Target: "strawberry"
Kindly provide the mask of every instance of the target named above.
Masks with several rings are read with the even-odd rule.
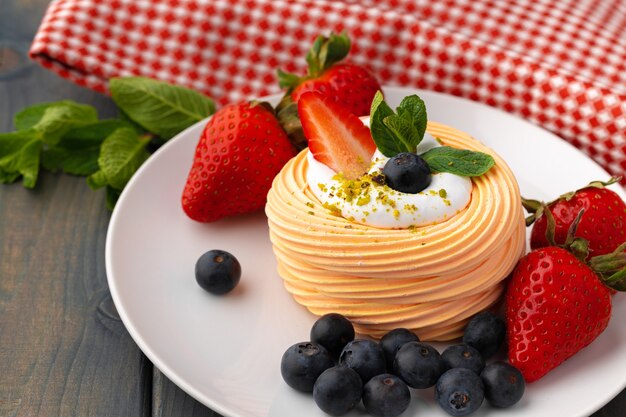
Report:
[[[626,240],[626,205],[619,195],[603,186],[616,182],[618,178],[614,178],[607,182],[592,182],[587,186],[574,192],[562,195],[558,199],[547,204],[533,200],[524,200],[525,207],[532,213],[527,222],[534,221],[530,244],[533,249],[549,245],[546,235],[546,217],[542,215],[546,207],[550,210],[555,220],[555,241],[558,245],[564,243],[569,229],[580,210],[584,208],[584,213],[578,225],[576,236],[584,238],[588,241],[589,256],[602,255],[614,251],[617,246]]]
[[[268,104],[245,102],[224,107],[214,114],[207,124],[197,145],[193,161],[182,196],[182,205],[185,212],[190,218],[200,222],[211,222],[224,217],[251,212],[263,207],[273,179],[283,166],[296,152]]]
[[[293,143],[301,147],[306,146],[306,140],[303,136],[297,113],[297,104],[304,93],[315,91],[345,107],[351,112],[359,116],[369,115],[371,103],[376,92],[382,89],[379,82],[365,67],[352,63],[341,62],[349,53],[352,43],[346,34],[337,35],[332,33],[329,37],[321,36],[317,37],[306,58],[308,65],[307,75],[303,77],[278,70],[278,75],[280,87],[287,88],[285,95],[277,107],[278,117],[288,133]]]
[[[608,325],[611,312],[611,302],[610,291],[590,268],[568,251],[559,247],[549,246],[532,251],[520,260],[514,271],[505,295],[507,329],[508,355],[510,363],[521,371],[527,382],[532,382],[540,378],[596,339]]]
[[[341,104],[347,108],[353,113],[360,116],[369,115],[370,107],[374,94],[381,89],[378,81],[362,66],[347,64],[335,64],[321,74],[313,78],[303,80],[298,86],[293,89],[291,97],[294,102],[298,102],[301,96],[305,93],[311,91],[315,91],[333,99],[337,103]]]
[[[347,108],[351,112],[359,116],[368,115],[374,94],[381,88],[376,78],[364,67],[356,64],[338,63],[348,55],[351,45],[350,39],[344,34],[338,35],[333,34],[329,37],[318,36],[307,56],[308,70],[307,76],[303,77],[279,71],[279,80],[281,87],[287,87],[292,100],[296,103],[305,92],[316,91],[327,97],[331,97],[336,102]]]
[[[376,146],[372,138],[370,131],[357,116],[331,99],[316,92],[307,92],[300,97],[298,108],[304,133],[308,140],[309,150],[316,159],[348,179],[355,179],[368,171]]]
[[[611,312],[611,295],[613,290],[626,291],[626,242],[622,243],[612,253],[591,257],[588,261],[588,241],[577,236],[577,229],[585,214],[584,209],[578,212],[569,228],[563,246],[555,246],[554,241],[555,219],[550,209],[544,212],[547,223],[546,239],[552,244],[534,250],[520,259],[508,284],[505,297],[509,362],[520,370],[528,383],[540,378],[596,339],[608,325]]]

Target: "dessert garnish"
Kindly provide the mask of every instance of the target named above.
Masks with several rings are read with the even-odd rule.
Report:
[[[499,316],[489,311],[484,311],[474,316],[468,323],[464,332],[462,342],[475,348],[482,354],[485,359],[488,359],[498,352],[505,339],[506,333],[506,326],[504,320]]]
[[[312,342],[307,341],[294,344],[285,351],[281,359],[281,374],[284,381],[291,387],[296,390],[303,392],[313,392],[315,382],[324,371],[334,366],[334,361],[329,353],[322,345]]]
[[[356,407],[361,401],[363,390],[363,384],[358,373],[351,368],[337,365],[326,370],[316,379],[313,390],[313,398],[318,407],[326,413],[330,415],[337,416],[344,415]]]
[[[205,290],[210,293],[217,295],[223,295],[233,290],[238,284],[240,280],[242,270],[238,259],[232,254],[226,251],[220,250],[209,250],[199,257],[195,265],[195,277],[198,284]]]
[[[455,344],[448,347],[443,351],[441,355],[444,362],[448,368],[463,368],[470,369],[478,375],[481,373],[485,366],[485,359],[478,350],[469,345],[462,343],[458,344]]]
[[[393,363],[395,359],[395,356],[400,347],[406,343],[413,341],[420,342],[419,338],[416,334],[405,328],[397,328],[387,333],[381,338],[379,342],[384,352],[387,364],[387,369],[393,370]]]
[[[578,224],[585,215],[582,208],[569,228],[564,245],[557,246],[554,239],[555,221],[551,210],[543,210],[547,223],[545,236],[550,245],[535,249],[520,259],[514,271],[505,296],[506,308],[508,355],[510,363],[519,368],[527,382],[536,381],[595,340],[607,327],[611,314],[611,289],[626,290],[626,243],[619,246],[610,254],[594,256],[588,260],[587,241],[577,235]],[[595,221],[590,217],[588,221]]]
[[[584,187],[572,192],[565,193],[553,201],[546,203],[537,200],[523,199],[524,206],[530,214],[527,218],[527,225],[533,224],[530,243],[532,249],[549,245],[546,236],[547,218],[542,214],[549,209],[555,221],[554,239],[557,244],[564,244],[567,237],[568,231],[581,209],[584,209],[584,213],[579,222],[575,236],[584,238],[588,243],[589,256],[601,255],[613,252],[617,246],[626,241],[626,204],[617,193],[606,187],[611,184],[619,182],[620,177],[613,177],[606,181],[593,181]]]
[[[479,375],[466,368],[453,368],[446,371],[438,380],[435,387],[435,398],[440,407],[449,414],[456,417],[468,415],[479,409],[484,400],[484,385]]]
[[[332,356],[337,358],[346,344],[354,339],[355,335],[354,327],[350,321],[342,315],[335,313],[329,313],[319,318],[312,327],[310,333],[310,338],[312,342],[318,343],[325,347],[330,352]]]
[[[266,195],[275,176],[287,161],[297,153],[275,116],[272,108],[268,104],[257,102],[243,102],[223,107],[217,111],[207,124],[197,145],[192,165],[182,195],[182,206],[185,212],[191,219],[201,222],[212,222],[224,217],[251,212],[262,208],[266,201]]]
[[[410,405],[411,397],[410,391],[406,384],[397,376],[390,374],[380,374],[370,379],[365,385],[363,391],[363,403],[367,412],[374,417],[396,417],[402,414]]]
[[[386,177],[386,183],[392,188],[402,192],[411,193],[416,193],[426,188],[430,183],[430,172],[445,172],[467,177],[480,176],[489,170],[496,163],[491,156],[485,153],[459,149],[448,146],[442,146],[434,147],[419,155],[415,155],[419,144],[423,140],[427,124],[427,114],[425,105],[422,99],[415,95],[408,96],[404,98],[394,112],[384,100],[379,90],[372,101],[370,126],[372,137],[379,151],[390,159],[382,170]]]
[[[497,361],[487,365],[480,375],[484,385],[484,394],[485,398],[492,406],[500,408],[506,408],[511,406],[518,402],[523,396],[525,389],[525,382],[523,376],[519,370],[510,364],[504,361]]]
[[[300,149],[306,147],[306,139],[303,135],[297,112],[297,105],[302,95],[309,91],[315,91],[344,107],[350,112],[360,116],[368,115],[374,94],[381,88],[379,82],[363,65],[342,62],[347,58],[352,43],[346,33],[338,34],[331,33],[329,37],[319,35],[305,58],[308,65],[307,74],[303,76],[292,74],[279,70],[278,77],[280,86],[287,89],[285,95],[276,108],[279,119],[295,145]]]
[[[397,417],[409,407],[411,399],[409,387],[423,389],[435,386],[435,398],[441,408],[452,416],[464,416],[476,411],[486,399],[492,406],[502,408],[511,407],[521,399],[525,390],[525,381],[519,370],[509,363],[500,361],[487,364],[479,351],[467,345],[453,345],[440,354],[434,346],[419,341],[415,334],[404,328],[396,328],[385,334],[379,343],[364,339],[356,339],[345,344],[338,366],[333,366],[328,360],[328,350],[321,344],[310,341],[298,343],[287,349],[281,360],[281,373],[286,383],[296,390],[313,393],[313,399],[320,409],[331,415],[343,415],[358,406],[361,401],[368,414],[375,417]],[[312,335],[325,326],[335,331],[324,331],[326,342],[334,346],[341,342],[348,320],[340,314],[331,313],[317,320],[311,331]],[[494,340],[484,324],[493,323],[492,313],[475,315],[471,321],[480,324],[472,332],[472,338],[479,346],[489,346]],[[392,352],[391,366],[386,366],[383,357]],[[472,358],[465,356],[469,352]]]
[[[308,139],[309,150],[315,159],[323,163],[336,172],[342,173],[343,177],[350,180],[356,179],[368,170],[371,158],[376,148],[369,130],[359,119],[359,118],[344,107],[333,100],[316,92],[307,92],[301,96],[298,105],[298,112],[301,118],[303,131]]]
[[[204,119],[215,111],[215,105],[209,97],[190,89],[145,77],[110,78],[109,87],[111,97],[118,109],[119,117],[102,120],[94,107],[68,100],[36,104],[23,109],[14,116],[15,132],[0,133],[0,183],[11,183],[22,177],[24,187],[32,188],[36,186],[40,168],[53,172],[61,171],[68,174],[86,177],[88,185],[93,189],[106,188],[106,207],[112,210],[121,192],[132,176],[154,150],[184,129]]]

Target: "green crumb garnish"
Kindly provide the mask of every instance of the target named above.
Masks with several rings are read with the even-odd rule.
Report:
[[[367,194],[363,196],[358,198],[356,203],[358,206],[362,206],[368,204],[370,201],[370,196],[371,195]]]
[[[333,214],[339,216],[341,215],[341,210],[335,205],[327,203],[324,203],[323,206],[325,208],[331,212]]]
[[[409,213],[415,213],[418,209],[416,205],[412,204],[405,204],[404,206],[404,210]]]
[[[393,215],[395,219],[398,219],[400,215],[400,214],[399,210],[395,209],[394,211],[393,209]]]
[[[451,204],[450,200],[446,199],[442,200],[445,202],[443,203],[447,206],[450,206]]]
[[[307,202],[305,203],[306,205],[307,206],[311,208],[314,208],[314,204],[311,202]]]
[[[318,186],[319,189],[323,192],[327,192],[327,188],[326,187],[323,183],[319,183]]]
[[[440,197],[445,199],[447,196],[447,191],[444,189],[440,189],[439,191],[439,195]]]
[[[307,213],[310,215],[314,215],[315,214],[314,211],[308,211]]]

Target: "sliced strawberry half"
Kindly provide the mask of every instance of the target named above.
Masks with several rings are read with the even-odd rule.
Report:
[[[308,141],[309,150],[315,158],[338,173],[342,173],[347,179],[355,179],[368,171],[376,146],[372,138],[369,128],[364,125],[358,117],[342,106],[316,92],[305,92],[298,101],[298,111],[302,124],[304,134]]]

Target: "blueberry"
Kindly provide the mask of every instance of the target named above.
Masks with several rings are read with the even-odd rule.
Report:
[[[382,348],[385,355],[388,370],[393,370],[393,361],[398,350],[406,343],[414,341],[419,342],[419,339],[417,335],[409,330],[404,328],[397,328],[385,334],[380,341],[380,345]]]
[[[394,375],[390,374],[382,374],[372,377],[365,385],[363,391],[363,403],[368,413],[375,417],[395,417],[401,414],[408,408],[411,399],[411,395],[408,387],[401,379]]]
[[[361,401],[363,386],[360,376],[353,369],[342,366],[335,366],[324,371],[317,379],[314,385],[313,392],[313,397],[315,402],[321,410],[328,414],[337,416],[346,414],[351,410]]]
[[[499,350],[505,338],[506,328],[504,320],[491,312],[485,311],[474,316],[467,325],[463,337],[463,342],[477,349],[482,354],[484,359],[487,360]]]
[[[432,177],[429,166],[420,156],[414,153],[403,152],[391,157],[384,166],[382,171],[385,176],[386,184],[393,189],[401,192],[414,194],[419,192],[426,188],[431,182]]]
[[[342,315],[335,313],[329,313],[319,318],[312,327],[310,333],[311,341],[322,345],[336,358],[347,343],[353,340],[355,336],[354,328],[351,322]]]
[[[339,359],[339,364],[352,368],[359,374],[364,384],[371,378],[376,375],[381,374],[386,372],[386,364],[382,348],[375,342],[369,340],[357,339],[348,343],[341,352]]]
[[[506,362],[499,361],[487,365],[480,375],[484,385],[485,397],[492,406],[504,408],[512,406],[520,400],[523,395],[525,388],[525,381],[520,371],[515,367]]]
[[[210,250],[199,257],[195,266],[195,275],[197,283],[205,290],[213,294],[222,295],[231,291],[239,282],[241,275],[241,267],[237,259],[231,253],[221,250]]]
[[[448,368],[464,368],[469,369],[478,374],[485,368],[485,361],[478,350],[466,344],[458,344],[456,345],[452,345],[445,349],[441,356]]]
[[[481,405],[484,399],[484,389],[482,379],[472,371],[464,368],[454,368],[445,372],[438,380],[435,389],[435,398],[442,409],[452,416],[465,416],[477,410]]]
[[[328,351],[323,346],[310,342],[302,342],[293,345],[286,350],[281,359],[281,374],[286,383],[291,387],[299,391],[306,392],[312,392],[317,378],[327,369],[334,366],[334,362]]]
[[[433,347],[425,343],[417,342],[408,342],[401,347],[396,354],[394,362],[394,373],[400,377],[409,387],[422,389],[433,386],[447,368],[439,352]]]

